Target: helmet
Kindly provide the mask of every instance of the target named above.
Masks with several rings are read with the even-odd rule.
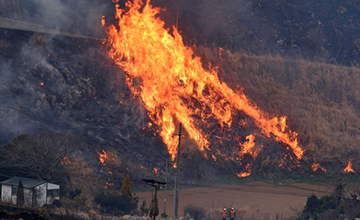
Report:
[[[226,211],[226,208],[224,208],[224,211]]]
[[[234,208],[230,208],[233,210],[234,210]]]

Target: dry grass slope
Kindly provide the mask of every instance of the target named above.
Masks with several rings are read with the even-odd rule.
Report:
[[[290,128],[298,133],[300,145],[306,150],[304,160],[312,161],[314,157],[324,163],[330,163],[337,162],[339,167],[345,167],[348,160],[353,159],[353,163],[358,166],[360,161],[356,159],[359,154],[358,144],[360,140],[360,131],[358,125],[360,121],[360,69],[356,67],[346,67],[300,59],[301,60],[290,60],[275,56],[252,56],[245,53],[232,53],[228,51],[223,51],[222,56],[219,58],[217,49],[211,49],[199,47],[195,53],[203,57],[204,67],[209,62],[219,66],[219,75],[232,89],[237,89],[239,85],[244,88],[244,92],[261,108],[272,114],[287,116]]]

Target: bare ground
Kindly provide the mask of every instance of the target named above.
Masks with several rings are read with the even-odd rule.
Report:
[[[220,220],[221,211],[225,207],[229,208],[234,207],[237,211],[237,213],[249,215],[250,211],[253,214],[270,216],[270,219],[275,219],[276,214],[284,219],[291,219],[291,217],[297,215],[290,209],[302,211],[306,203],[307,197],[313,194],[319,197],[331,193],[331,188],[327,186],[322,186],[303,183],[296,183],[289,185],[276,185],[263,182],[251,182],[249,183],[233,185],[226,185],[211,187],[202,187],[179,189],[179,217],[184,216],[184,209],[188,204],[204,207],[207,212],[211,213],[215,220],[217,212]],[[173,214],[174,194],[174,190],[167,190],[166,201],[166,213],[171,218]],[[139,204],[141,204],[144,199],[149,206],[152,196],[152,192],[141,192],[136,194],[139,196]],[[158,191],[159,212],[164,213],[164,196],[165,192],[163,189]]]

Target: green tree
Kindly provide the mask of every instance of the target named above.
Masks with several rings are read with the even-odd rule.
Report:
[[[24,206],[24,189],[22,181],[20,179],[18,186],[17,196],[16,201],[17,206],[21,206],[20,207]]]
[[[121,191],[120,189],[120,194],[127,197],[132,198],[131,186],[131,182],[130,177],[131,176],[127,175],[124,180],[122,184]]]
[[[94,201],[102,207],[104,212],[106,213],[121,214],[131,214],[136,213],[138,201],[138,197],[131,198],[120,194],[113,191],[103,190],[105,191],[101,191],[95,196]]]
[[[322,202],[322,200],[318,199],[315,194],[307,198],[306,206],[304,208],[303,213],[309,217],[309,218],[311,217],[315,219],[317,219],[318,214],[320,214],[322,210],[321,208]]]

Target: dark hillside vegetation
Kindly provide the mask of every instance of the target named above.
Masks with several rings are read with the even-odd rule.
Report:
[[[153,0],[154,5],[168,9],[162,14],[169,27],[176,24],[177,11],[179,10],[178,26],[185,40],[189,45],[218,46],[226,48],[233,52],[242,51],[257,55],[265,55],[270,54],[293,58],[301,58],[350,66],[352,64],[357,65],[359,61],[360,43],[359,33],[360,19],[360,4],[355,1],[343,1],[339,0],[323,1],[308,0],[304,1],[280,0],[243,0],[239,1],[225,0],[221,1],[213,0],[208,1],[200,0],[186,0],[181,2],[174,0]]]

